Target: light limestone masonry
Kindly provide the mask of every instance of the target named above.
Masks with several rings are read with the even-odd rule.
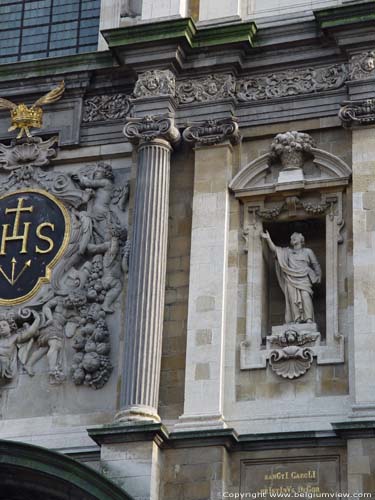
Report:
[[[374,224],[375,208],[375,127],[366,128],[353,130],[353,237],[354,245],[353,249],[354,257],[354,331],[353,342],[354,364],[354,411],[369,411],[375,415],[375,396],[374,385],[368,382],[375,380],[375,366],[374,362],[375,340],[375,283],[374,279],[375,271],[375,228]]]
[[[167,17],[175,17],[173,16],[185,17],[187,14],[187,0],[143,0],[142,5],[142,20],[148,20]]]
[[[121,487],[136,500],[159,500],[160,478],[160,471],[161,451],[155,442],[141,442],[135,442],[115,444],[103,444],[101,448],[101,459],[102,473]]]
[[[375,438],[370,439],[354,439],[348,440],[347,446],[348,468],[348,490],[351,494],[361,492],[363,492],[375,494]]]
[[[191,254],[189,300],[188,330],[187,341],[184,414],[179,425],[187,427],[201,424],[205,426],[223,426],[223,389],[225,342],[225,313],[228,247],[229,203],[227,186],[232,174],[232,147],[228,142],[214,146],[197,146],[195,152],[195,170]],[[201,330],[205,330],[204,337]],[[204,343],[201,338],[207,339]]]
[[[189,146],[183,146],[174,153],[171,168],[168,240],[167,273],[162,349],[161,374],[159,404],[159,414],[164,423],[169,420],[176,419],[183,413],[186,345],[188,302],[191,235],[192,200],[193,194],[194,168],[194,151]]]
[[[242,0],[223,0],[219,1],[215,0],[206,0],[200,2],[199,19],[200,21],[204,21],[241,15],[241,8]]]
[[[241,232],[242,223],[241,204],[231,197],[230,212],[230,223],[228,241],[228,269],[226,305],[225,360],[225,399],[224,413],[228,426],[234,426],[239,433],[290,431],[297,430],[330,429],[330,422],[339,420],[350,411],[348,368],[348,363],[315,367],[315,363],[309,372],[299,379],[293,381],[283,380],[270,370],[239,370],[239,349],[241,341],[245,338],[247,292],[246,288],[247,270],[247,255],[244,250],[246,244]],[[351,200],[351,193],[349,189],[345,197],[344,210],[345,226],[343,230],[344,241],[339,247],[338,303],[339,317],[339,331],[348,338],[352,338],[352,306],[351,279],[352,275]],[[319,125],[314,129],[305,129],[310,123],[299,122],[298,127],[312,135],[317,146],[342,159],[351,165],[351,131],[337,127],[327,130],[319,130]],[[242,143],[241,150],[241,166],[245,165],[268,151],[269,145],[275,133],[291,129],[296,124],[288,124],[267,134],[264,129],[262,134]]]
[[[119,27],[120,23],[121,3],[122,0],[105,0],[101,2],[100,19],[100,31],[107,29],[115,28]],[[102,36],[99,31],[98,50],[108,50],[108,46],[103,36]]]

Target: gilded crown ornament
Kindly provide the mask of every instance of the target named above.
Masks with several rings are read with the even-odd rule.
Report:
[[[30,128],[42,128],[43,111],[41,106],[53,103],[59,100],[62,96],[65,89],[65,84],[62,80],[60,84],[45,95],[40,98],[30,107],[24,104],[25,103],[16,104],[4,98],[0,98],[0,109],[9,109],[11,112],[11,121],[12,119],[11,127],[7,130],[10,132],[19,129],[19,133],[16,139],[20,139],[25,135],[31,138]]]

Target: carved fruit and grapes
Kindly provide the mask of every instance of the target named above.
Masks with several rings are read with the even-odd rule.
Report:
[[[48,366],[50,382],[58,385],[70,376],[76,385],[85,385],[95,389],[103,387],[110,377],[112,367],[110,359],[111,343],[107,319],[113,312],[122,290],[129,252],[129,244],[127,240],[126,213],[128,197],[128,185],[116,187],[112,167],[102,161],[93,166],[83,168],[73,175],[62,171],[47,171],[43,169],[55,155],[54,140],[43,141],[37,137],[21,142],[17,141],[8,146],[0,146],[3,175],[0,191],[0,202],[4,217],[0,246],[0,278],[3,282],[0,302],[3,307],[0,316],[0,378],[5,382],[15,378],[21,367],[30,377],[34,376],[36,364],[45,356]],[[75,352],[70,369],[66,367],[65,355],[69,343]],[[40,203],[49,203],[43,211]]]

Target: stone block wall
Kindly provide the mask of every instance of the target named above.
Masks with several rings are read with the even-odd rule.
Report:
[[[362,491],[374,494],[375,492],[375,438],[370,439],[353,439],[348,441],[348,490],[353,493]]]
[[[167,276],[162,354],[159,414],[161,418],[169,420],[178,418],[183,412],[185,368],[186,339],[189,281],[191,230],[192,204],[194,171],[193,152],[187,146],[186,149],[172,155],[170,190],[169,235],[167,265]]]

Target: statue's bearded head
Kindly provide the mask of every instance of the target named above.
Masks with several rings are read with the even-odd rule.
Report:
[[[290,243],[293,248],[301,248],[304,246],[305,242],[304,236],[300,233],[295,232],[295,233],[292,234],[290,239]]]

